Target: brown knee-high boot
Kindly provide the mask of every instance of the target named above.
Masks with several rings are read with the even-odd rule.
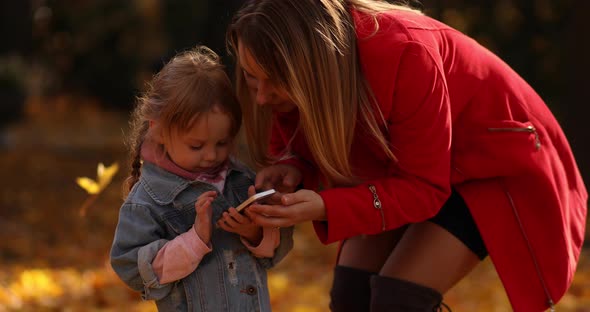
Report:
[[[375,275],[371,279],[371,312],[391,312],[395,311],[406,312],[430,312],[439,310],[442,303],[442,295],[437,291],[431,288],[422,286],[412,282],[399,279]]]
[[[330,294],[330,310],[334,312],[368,312],[370,308],[371,291],[370,286],[370,278],[377,273],[374,273],[349,267],[341,266],[335,266],[333,284]]]

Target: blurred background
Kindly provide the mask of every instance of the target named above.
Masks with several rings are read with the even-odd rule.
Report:
[[[0,240],[0,311],[153,311],[156,307],[150,302],[144,302],[117,279],[108,263],[108,254],[121,202],[121,184],[127,174],[124,136],[127,132],[127,120],[137,94],[152,75],[174,54],[198,44],[206,44],[222,55],[231,74],[233,61],[226,53],[224,42],[225,28],[242,1],[165,0],[0,0],[0,171],[0,234],[4,239]],[[587,92],[590,67],[590,38],[587,14],[590,10],[590,2],[581,0],[439,0],[410,2],[430,15],[468,34],[500,56],[526,79],[541,95],[555,114],[569,139],[587,184],[590,179],[590,132],[587,125],[590,108]],[[336,246],[321,246],[309,224],[296,227],[295,249],[279,266],[271,271],[269,280],[274,311],[326,311]],[[492,264],[487,259],[471,275],[450,291],[445,300],[456,311],[509,311],[510,307]],[[590,311],[590,257],[585,249],[572,288],[557,306],[559,311]],[[102,186],[89,192],[76,184],[79,177],[102,180]],[[98,163],[119,168],[97,172]]]

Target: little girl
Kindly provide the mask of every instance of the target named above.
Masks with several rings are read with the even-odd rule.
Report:
[[[111,265],[120,278],[133,289],[141,292],[144,300],[155,300],[159,311],[271,311],[265,270],[279,262],[292,248],[292,228],[261,228],[233,208],[253,194],[254,173],[236,160],[230,157],[241,122],[241,111],[230,82],[216,54],[205,46],[175,56],[155,77],[146,93],[138,99],[131,124],[131,172],[126,188],[129,193],[121,208],[111,251]]]

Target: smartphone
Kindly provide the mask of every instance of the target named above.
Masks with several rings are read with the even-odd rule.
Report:
[[[262,200],[271,196],[277,192],[273,189],[268,190],[257,193],[250,197],[235,208],[238,212],[243,212],[243,210],[253,203],[262,201]]]

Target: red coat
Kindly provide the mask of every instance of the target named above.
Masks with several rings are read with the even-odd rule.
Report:
[[[462,195],[469,207],[515,311],[541,311],[547,309],[549,300],[555,303],[563,296],[572,281],[583,242],[587,207],[587,192],[566,139],[558,123],[537,93],[516,73],[497,57],[471,39],[441,23],[427,17],[401,11],[380,15],[380,30],[372,36],[372,20],[354,12],[362,68],[388,125],[386,133],[398,162],[389,161],[376,145],[364,139],[365,135],[357,135],[352,147],[351,158],[355,173],[366,179],[366,183],[354,187],[326,189],[320,192],[326,207],[328,222],[315,222],[316,233],[323,243],[330,243],[361,234],[373,234],[397,228],[405,224],[423,221],[435,215],[449,196],[451,185]],[[272,148],[279,151],[287,143],[298,122],[297,112],[278,116],[274,124]],[[291,151],[307,162],[314,163],[304,138],[299,134],[291,144]],[[319,176],[317,171],[294,160],[289,160],[304,171],[306,187],[312,187]],[[382,211],[375,209],[368,183],[375,185],[382,204]]]

